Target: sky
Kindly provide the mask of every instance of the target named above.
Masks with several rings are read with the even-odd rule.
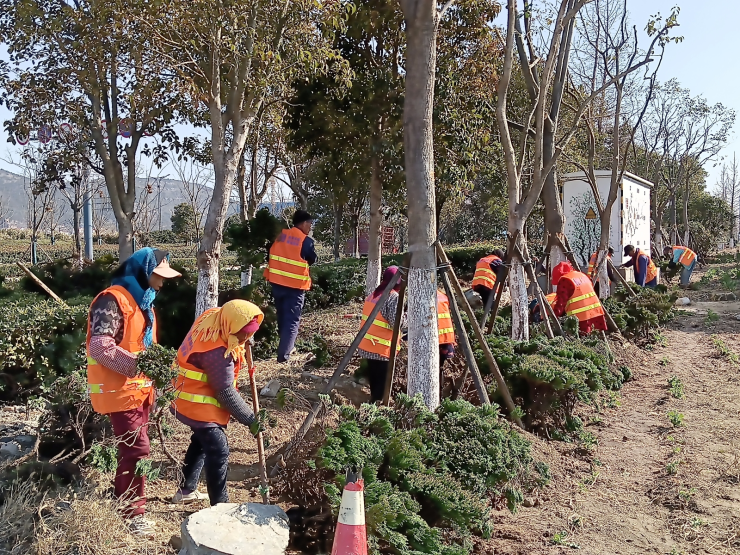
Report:
[[[735,62],[738,39],[737,23],[740,19],[740,3],[736,0],[627,0],[632,23],[641,31],[651,16],[659,12],[666,16],[676,4],[681,8],[679,19],[680,26],[673,34],[685,37],[682,43],[669,45],[659,74],[659,80],[663,82],[676,78],[684,88],[688,88],[693,96],[702,95],[712,104],[721,103],[737,111],[738,117],[729,142],[720,156],[730,159],[735,151],[740,152],[740,73]],[[709,173],[707,184],[710,190],[714,188],[720,173],[720,161],[715,161],[716,166],[708,165],[706,169]],[[0,129],[0,158],[6,158],[9,145],[4,129]],[[17,173],[17,169],[0,160],[0,168]],[[0,123],[10,115],[4,108],[0,108]],[[0,59],[6,58],[4,50],[0,45]]]

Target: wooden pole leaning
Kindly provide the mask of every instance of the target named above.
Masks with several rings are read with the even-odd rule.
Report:
[[[260,476],[263,493],[262,492],[263,504],[270,504],[268,479],[267,472],[264,445],[263,434],[260,430],[256,437],[258,453],[258,457]],[[246,348],[246,359],[250,382],[254,415],[256,419],[259,417],[260,408],[258,394],[255,377],[255,368],[254,366],[251,345],[247,343]]]
[[[450,268],[444,268],[441,274],[444,288],[449,300],[450,311],[455,329],[457,339],[465,357],[467,363],[467,367],[470,373],[480,401],[484,405],[491,405],[490,400],[475,359],[466,330],[463,323],[458,305],[450,283],[451,279],[455,279],[454,276],[450,278]],[[462,378],[464,381],[465,374]]]
[[[637,295],[632,289],[627,281],[615,267],[611,260],[607,258],[607,263],[612,270],[614,275],[618,276],[618,280],[622,283],[632,297],[636,297]]]
[[[368,331],[378,313],[388,298],[392,289],[395,287],[403,275],[399,271],[391,280],[384,291],[345,354],[339,365],[321,393],[327,395],[331,392],[354,355],[362,340]],[[295,448],[305,436],[322,407],[322,401],[318,401],[309,413],[293,439],[283,454],[283,461],[287,460]],[[276,464],[269,473],[271,477],[276,476],[281,466]]]
[[[437,248],[438,258],[441,263],[448,266],[448,273],[452,287],[456,294],[471,323],[473,330],[486,358],[488,364],[497,383],[498,388],[502,395],[506,406],[511,417],[518,426],[523,429],[524,427],[519,417],[515,416],[516,408],[499,368],[486,341],[482,331],[475,317],[475,315],[456,277],[445,252],[441,245],[437,243]]]
[[[404,257],[400,273],[403,273],[394,323],[391,342],[391,348],[382,403],[385,406],[389,406],[392,389],[395,373],[395,368],[398,351],[397,346],[400,339],[400,327],[403,314],[404,300],[407,287],[407,281],[405,273],[410,266],[411,256],[408,252]]]
[[[15,262],[19,268],[20,267],[26,275],[30,278],[40,287],[53,299],[58,302],[62,304],[67,304],[59,297],[39,278],[27,267],[19,261]]]

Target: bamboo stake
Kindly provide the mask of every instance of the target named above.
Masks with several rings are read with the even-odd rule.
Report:
[[[437,242],[436,244],[438,256],[441,263],[447,266],[447,271],[450,277],[451,284],[458,298],[470,321],[477,339],[482,349],[506,404],[508,410],[511,417],[520,428],[525,429],[519,417],[514,415],[516,408],[504,379],[488,345],[481,329],[458,281],[451,266],[443,247]]]
[[[398,350],[396,348],[398,344],[400,335],[400,328],[403,312],[403,306],[407,285],[407,281],[404,276],[401,281],[401,285],[392,334],[391,344],[391,348],[382,403],[385,406],[389,406],[394,378]],[[410,254],[406,254],[401,265],[404,269],[409,268],[411,259]]]
[[[483,405],[490,405],[490,401],[473,353],[466,330],[463,323],[457,302],[453,293],[448,273],[448,269],[444,269],[441,274],[443,285],[449,300],[451,316],[456,330],[456,336],[466,359],[468,369],[475,386],[479,399]],[[463,375],[460,382],[464,381],[465,375]]]
[[[263,438],[263,434],[260,430],[256,437],[257,442],[258,456],[260,475],[263,493],[262,492],[263,504],[270,505],[268,480]],[[260,410],[259,403],[258,394],[255,377],[255,368],[252,355],[251,344],[246,344],[246,359],[248,371],[250,379],[253,407],[255,418],[258,418]]]
[[[504,263],[504,270],[501,277],[497,276],[497,280],[496,285],[500,287],[497,292],[496,298],[491,318],[488,322],[487,331],[486,329],[487,334],[491,334],[493,329],[498,312],[500,307],[500,303],[506,281],[509,275],[509,270],[513,254],[513,245],[515,245],[519,232],[518,230],[510,237],[506,255],[506,259]],[[485,326],[481,326],[482,329]]]
[[[345,354],[343,358],[328,383],[321,394],[327,395],[331,392],[349,363],[380,310],[389,296],[391,291],[402,277],[402,273],[399,271],[389,283]],[[282,456],[283,461],[287,460],[299,443],[305,436],[319,412],[323,403],[319,401],[314,406],[307,416],[302,425],[286,449]],[[276,464],[270,472],[270,477],[275,477],[281,466]]]
[[[42,281],[28,268],[24,264],[17,260],[16,264],[23,270],[25,274],[29,277],[38,285],[53,299],[62,304],[65,304],[63,300],[59,297]]]

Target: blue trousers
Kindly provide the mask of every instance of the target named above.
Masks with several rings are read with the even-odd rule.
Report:
[[[294,348],[299,328],[300,320],[305,299],[305,291],[274,284],[271,284],[277,315],[279,336],[280,338],[277,357],[278,362],[284,362],[288,360],[291,352]]]
[[[229,502],[227,490],[227,477],[229,449],[225,431],[222,427],[210,427],[208,428],[192,428],[191,442],[186,453],[183,470],[183,476],[180,483],[180,489],[191,493],[197,489],[201,472],[205,465],[206,482],[210,505]]]
[[[689,267],[682,266],[681,270],[680,281],[680,285],[688,285],[690,281],[691,276],[696,264],[696,258]]]

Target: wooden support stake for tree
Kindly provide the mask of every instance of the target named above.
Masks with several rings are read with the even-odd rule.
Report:
[[[484,311],[479,325],[484,328],[486,324],[493,305],[494,299],[497,295],[499,287],[499,281],[497,278],[494,284],[494,288],[492,289],[487,297],[486,302],[484,307]]]
[[[363,338],[369,330],[375,318],[388,298],[391,291],[402,277],[402,273],[398,272],[391,280],[375,305],[371,312],[354,339],[334,373],[322,392],[322,394],[327,395],[331,392],[351,360]],[[302,425],[286,449],[282,456],[283,461],[287,460],[294,450],[305,436],[319,412],[324,402],[318,401],[307,415]],[[270,472],[270,477],[275,477],[281,467],[277,463]]]
[[[407,281],[405,275],[402,278],[392,334],[391,347],[382,404],[389,407],[392,389],[395,373],[395,368],[398,350],[397,347],[400,337],[400,329],[403,312],[405,294],[407,287]],[[406,254],[403,259],[401,272],[407,271],[410,266],[411,258],[411,254]]]
[[[450,268],[445,268],[441,274],[444,288],[449,300],[450,310],[459,345],[463,352],[467,363],[467,367],[470,373],[480,401],[484,405],[490,405],[490,400],[487,393],[486,388],[477,365],[467,333],[463,323],[458,305],[450,283],[451,279],[455,280],[454,273],[450,279]],[[466,373],[461,377],[461,382],[464,381]]]
[[[270,504],[268,479],[264,447],[263,434],[260,430],[256,437],[257,442],[258,458],[262,490],[263,504]],[[251,345],[247,343],[245,356],[250,380],[253,408],[256,420],[258,419],[260,410],[259,404],[258,393],[255,377],[255,368],[254,366]]]
[[[28,268],[24,264],[17,260],[16,264],[23,270],[25,274],[29,277],[38,285],[53,299],[62,304],[65,304],[63,300],[59,297],[41,280]]]
[[[607,259],[607,263],[611,268],[613,273],[618,276],[618,280],[623,284],[629,293],[632,297],[636,297],[637,295],[632,289],[627,281],[615,267],[611,260]]]
[[[513,420],[520,428],[525,429],[520,419],[516,414],[516,408],[504,379],[488,345],[481,329],[458,281],[451,266],[448,258],[442,246],[437,242],[436,244],[438,256],[441,264],[447,265],[447,270],[451,284],[458,298],[470,321],[477,339],[483,351],[489,366],[496,381],[510,415]]]

